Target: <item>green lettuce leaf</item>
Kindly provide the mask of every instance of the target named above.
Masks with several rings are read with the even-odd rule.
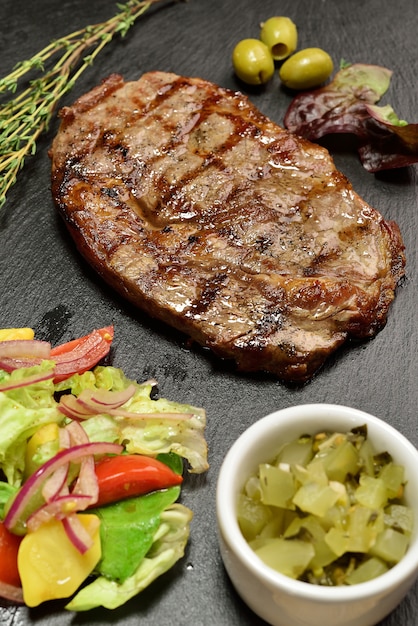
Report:
[[[122,370],[111,366],[97,366],[93,371],[80,375],[76,374],[57,386],[59,391],[68,390],[75,395],[79,395],[84,389],[105,389],[109,391],[120,391],[133,384],[135,388],[135,393],[123,409],[143,415],[155,413],[159,414],[158,418],[141,418],[135,419],[103,415],[91,417],[82,423],[91,441],[117,441],[124,444],[127,452],[155,456],[162,453],[174,452],[188,461],[191,473],[200,473],[208,470],[207,453],[207,445],[204,435],[206,424],[206,413],[203,409],[161,398],[157,399],[150,398],[155,384],[153,380],[140,384],[126,377]],[[172,418],[173,413],[179,413],[179,419]],[[166,420],[163,416],[164,412],[170,414]],[[183,419],[182,414],[189,415],[188,419]]]
[[[63,415],[58,411],[56,402],[53,395],[55,389],[51,379],[37,383],[7,391],[0,392],[0,468],[11,485],[20,486],[24,469],[26,440],[43,425],[51,422],[62,423]],[[11,373],[5,380],[19,380],[27,376],[48,370],[53,366],[50,362],[46,361],[35,367],[18,369]]]
[[[153,544],[147,555],[141,562],[135,573],[120,584],[101,576],[91,583],[80,590],[65,608],[74,611],[86,611],[100,606],[110,609],[114,609],[122,605],[147,587],[156,579],[171,568],[184,554],[190,531],[190,522],[192,518],[192,512],[186,507],[181,504],[175,503],[166,509],[161,515],[161,523],[154,537]]]
[[[5,515],[5,506],[13,495],[14,497],[18,488],[12,486],[8,483],[0,480],[0,519],[3,520]]]

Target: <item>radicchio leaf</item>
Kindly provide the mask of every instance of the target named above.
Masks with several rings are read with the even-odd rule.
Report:
[[[284,125],[288,130],[305,138],[315,141],[328,134],[346,133],[357,135],[359,142],[358,152],[363,165],[369,172],[376,172],[381,170],[406,166],[418,161],[418,124],[409,124],[398,119],[391,106],[379,107],[375,105],[389,87],[392,74],[391,70],[379,66],[363,64],[353,64],[340,70],[329,84],[316,90],[302,92],[294,98],[284,117]]]
[[[384,107],[372,106],[367,107],[371,117],[369,127],[370,131],[369,140],[359,146],[358,152],[364,168],[371,172],[408,166],[418,162],[418,124],[409,124],[399,120],[389,104]]]
[[[367,135],[365,124],[370,115],[367,109],[367,104],[375,104],[387,90],[389,86],[392,72],[379,66],[360,64],[354,64],[340,70],[328,85],[314,90],[301,92],[294,98],[287,111],[284,120],[285,127],[289,130],[311,140],[315,140],[332,133],[353,133],[360,136]]]

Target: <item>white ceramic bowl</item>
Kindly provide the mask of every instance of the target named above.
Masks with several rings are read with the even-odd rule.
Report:
[[[237,592],[252,610],[267,622],[275,626],[373,626],[393,610],[407,593],[418,574],[418,451],[403,435],[383,421],[362,411],[340,405],[322,404],[309,404],[290,407],[268,415],[255,423],[238,438],[225,457],[219,475],[217,487],[217,508],[218,530],[221,555],[228,574]],[[345,431],[367,423],[369,437],[377,452],[388,450],[395,461],[404,465],[406,473],[405,501],[413,508],[415,519],[414,530],[407,553],[401,561],[386,573],[370,581],[352,586],[336,587],[323,587],[291,579],[275,571],[263,563],[249,546],[240,531],[236,515],[237,497],[248,477],[256,472],[260,462],[267,462],[276,456],[280,444],[291,440],[305,433],[314,433],[323,429],[330,431]]]

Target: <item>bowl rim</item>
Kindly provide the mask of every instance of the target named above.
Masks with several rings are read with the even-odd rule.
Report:
[[[271,588],[280,591],[319,602],[324,601],[331,603],[348,602],[387,592],[411,578],[418,569],[418,519],[414,520],[414,531],[407,551],[404,557],[388,571],[372,580],[350,586],[326,587],[292,579],[264,564],[251,548],[241,533],[235,513],[236,504],[231,496],[236,493],[233,468],[247,453],[253,445],[255,436],[260,437],[268,432],[271,427],[279,429],[283,421],[278,423],[278,417],[282,420],[286,417],[295,419],[298,414],[304,420],[313,421],[318,419],[318,412],[323,413],[323,420],[331,422],[332,418],[340,420],[349,420],[360,425],[361,420],[365,421],[374,428],[379,430],[384,436],[403,448],[407,454],[412,466],[412,458],[418,468],[418,450],[401,432],[383,420],[365,411],[344,405],[319,402],[289,406],[272,412],[256,421],[244,431],[232,445],[225,456],[219,472],[216,493],[216,509],[219,534],[226,545],[226,549],[233,552],[244,566]],[[318,429],[324,426],[318,422]]]

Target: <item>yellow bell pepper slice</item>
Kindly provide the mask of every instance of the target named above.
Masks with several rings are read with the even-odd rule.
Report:
[[[0,330],[0,341],[21,340],[34,340],[34,330],[30,328],[5,328]]]
[[[49,444],[51,445],[59,439],[59,428],[55,421],[41,426],[28,440],[25,455],[25,478],[26,478],[36,471],[39,467],[41,463],[36,462],[36,455],[41,448]]]
[[[43,524],[35,531],[25,535],[20,545],[18,553],[18,569],[22,585],[24,602],[28,607],[34,607],[46,601],[68,597],[73,594],[93,570],[101,557],[100,530],[100,519],[94,514],[80,514],[79,518],[84,527],[93,539],[93,544],[83,555],[79,552],[69,539],[62,524],[59,520],[53,519]]]

